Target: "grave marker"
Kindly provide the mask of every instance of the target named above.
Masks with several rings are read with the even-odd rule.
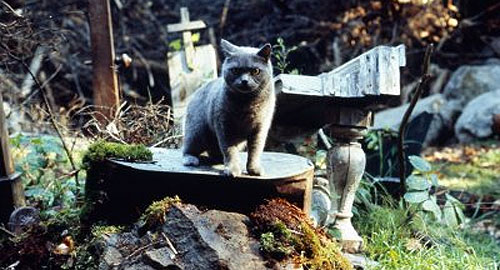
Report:
[[[186,107],[192,94],[202,85],[206,82],[217,78],[217,72],[216,51],[212,45],[194,46],[191,31],[207,28],[203,21],[190,21],[188,9],[184,7],[180,9],[181,17],[181,22],[176,24],[171,24],[167,26],[168,33],[182,32],[182,51],[168,52],[168,64],[172,103],[175,121],[181,121],[185,114]]]

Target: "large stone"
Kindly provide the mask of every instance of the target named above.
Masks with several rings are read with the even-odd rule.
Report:
[[[493,135],[493,127],[494,123],[493,118],[495,114],[500,114],[500,89],[486,93],[485,93],[477,97],[467,104],[457,121],[455,127],[455,133],[460,142],[469,142],[475,139],[487,138]]]
[[[454,124],[466,105],[474,98],[484,93],[498,89],[498,78],[500,78],[500,64],[496,61],[488,61],[485,65],[479,66],[463,66],[456,70],[452,75],[444,90],[443,95],[447,101],[442,107],[439,113],[443,128],[437,133],[435,138],[431,138],[432,141],[442,141],[450,137],[453,133]]]
[[[420,99],[417,103],[409,119],[410,122],[421,114],[428,113],[433,115],[432,120],[429,126],[423,145],[427,145],[431,143],[432,140],[438,136],[443,124],[440,115],[441,110],[446,101],[443,95],[439,94],[436,94]],[[381,111],[375,114],[373,127],[370,129],[376,129],[380,130],[385,129],[389,129],[394,131],[398,131],[404,114],[410,105],[406,104],[401,106]]]
[[[205,270],[218,269],[234,270],[245,269],[250,270],[269,269],[265,266],[265,262],[259,253],[259,243],[251,236],[247,225],[249,222],[249,218],[241,214],[212,210],[206,212],[202,212],[192,205],[183,205],[179,206],[173,206],[166,217],[166,222],[163,226],[162,230],[169,238],[178,251],[178,258],[182,265],[184,270]]]

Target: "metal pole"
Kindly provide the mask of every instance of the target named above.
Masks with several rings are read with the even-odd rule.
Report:
[[[119,106],[119,96],[118,81],[114,63],[115,55],[113,42],[112,25],[109,0],[89,0],[89,9],[93,68],[93,87],[94,103],[97,107],[97,109],[102,115],[97,118],[101,120],[104,118],[113,119],[115,111]]]
[[[15,208],[26,205],[25,204],[24,190],[20,178],[20,174],[15,172],[13,162],[10,155],[9,140],[3,106],[3,99],[0,91],[0,149],[1,147],[0,156],[0,222],[5,224],[8,222],[10,215]]]

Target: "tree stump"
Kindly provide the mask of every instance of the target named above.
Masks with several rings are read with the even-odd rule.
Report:
[[[110,159],[92,166],[87,172],[86,197],[91,206],[87,218],[94,220],[105,220],[115,223],[126,223],[135,221],[149,204],[164,197],[178,195],[183,201],[205,207],[238,212],[246,214],[252,211],[266,199],[279,197],[284,198],[298,206],[308,213],[311,205],[311,194],[314,166],[308,159],[295,155],[280,153],[265,152],[262,157],[262,165],[266,174],[262,176],[252,176],[245,174],[234,178],[223,176],[223,164],[210,165],[203,159],[200,167],[188,167],[182,165],[182,155],[181,150],[153,148],[153,162],[129,162]],[[242,168],[246,168],[247,153],[241,153]]]

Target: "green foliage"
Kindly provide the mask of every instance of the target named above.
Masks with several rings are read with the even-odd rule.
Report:
[[[165,217],[169,209],[173,205],[181,202],[180,197],[176,196],[174,197],[166,197],[162,200],[153,202],[144,212],[140,219],[144,223],[147,228],[151,228],[158,225],[162,224],[166,221]]]
[[[100,238],[104,236],[105,235],[117,234],[122,232],[125,227],[124,226],[104,225],[93,225],[91,229],[91,233],[94,238]]]
[[[175,39],[170,42],[169,43],[168,45],[171,51],[180,51],[182,48],[182,41],[179,37],[179,39]],[[193,33],[191,37],[192,42],[195,43],[199,42],[200,38],[200,33]]]
[[[121,159],[129,161],[148,161],[152,160],[153,153],[143,145],[127,145],[118,143],[108,142],[100,140],[91,145],[85,153],[82,160],[84,167],[88,169],[93,163],[103,161],[108,158],[112,158]]]
[[[16,171],[21,172],[23,183],[25,187],[25,195],[29,203],[39,207],[42,212],[57,206],[68,207],[73,207],[77,201],[78,197],[82,192],[82,187],[76,185],[75,177],[60,141],[57,137],[49,136],[42,136],[36,137],[19,134],[9,140],[12,146],[11,150]],[[79,151],[74,151],[76,162],[79,162]]]
[[[437,187],[437,175],[432,170],[431,164],[419,156],[410,156],[409,159],[414,168],[414,174],[410,175],[406,180],[406,185],[407,191],[404,195],[404,199],[419,211],[432,214],[436,220],[441,221],[443,218],[445,224],[451,227],[455,227],[465,222],[465,217],[463,213],[463,207],[462,203],[449,194],[446,194],[446,201],[442,211],[437,203],[436,195],[431,193],[432,189]]]
[[[288,68],[290,63],[289,62],[288,57],[290,53],[298,49],[297,48],[296,46],[291,47],[287,47],[284,42],[283,38],[279,37],[277,40],[277,44],[273,45],[273,55],[276,60],[274,63],[274,67],[280,72],[278,73],[285,73],[289,72],[292,74],[299,74],[298,70],[296,69],[289,71]]]
[[[409,220],[410,210],[402,206],[376,206],[368,211],[362,211],[354,221],[356,226],[364,237],[366,254],[380,265],[370,269],[376,270],[381,269],[387,270],[412,269],[450,269],[465,270],[496,269],[500,258],[500,247],[494,239],[485,234],[475,233],[470,230],[458,230],[435,221],[425,216],[417,216],[414,220]]]
[[[277,259],[280,260],[292,254],[293,250],[290,246],[286,246],[282,241],[280,241],[275,237],[273,232],[269,232],[261,234],[260,241],[262,251],[263,251],[268,254],[272,257]]]
[[[487,195],[492,196],[496,199],[500,199],[500,186],[498,183],[500,172],[500,147],[482,144],[470,146],[480,149],[475,156],[463,158],[463,160],[453,161],[436,161],[431,164],[440,170],[440,184],[454,190],[466,190],[471,193],[481,196]],[[495,143],[498,145],[498,141]]]

